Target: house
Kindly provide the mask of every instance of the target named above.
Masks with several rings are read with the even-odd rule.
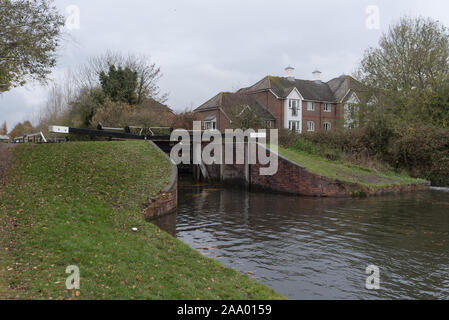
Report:
[[[253,111],[262,122],[263,126],[268,127],[275,127],[276,117],[271,112],[256,96],[240,93],[221,92],[203,104],[194,111],[199,121],[202,121],[202,126],[204,130],[213,129],[217,129],[224,132],[225,129],[232,128],[234,123],[240,119],[247,110]]]
[[[286,73],[285,77],[273,76],[267,76],[250,87],[240,89],[235,93],[221,93],[194,110],[199,120],[203,121],[203,128],[216,128],[222,131],[230,126],[232,120],[228,111],[235,106],[228,102],[237,100],[226,98],[235,95],[242,97],[246,95],[248,100],[254,104],[240,104],[240,108],[250,108],[262,114],[268,127],[289,129],[299,132],[312,132],[322,130],[333,130],[339,126],[348,126],[352,123],[351,107],[361,102],[360,96],[363,91],[363,85],[350,76],[344,75],[326,82],[322,81],[320,71],[313,72],[311,81],[294,78],[294,68],[289,66],[285,69]]]

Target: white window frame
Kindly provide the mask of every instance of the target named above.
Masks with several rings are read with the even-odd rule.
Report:
[[[329,103],[325,103],[323,109],[324,107],[324,112],[332,112],[332,105]]]
[[[307,131],[310,132],[315,132],[315,122],[313,121],[308,121],[307,124]]]
[[[310,101],[311,102],[307,102],[307,111],[315,111],[315,103]]]
[[[301,131],[300,125],[301,127],[300,121],[290,120],[289,123],[289,130],[292,130],[293,132],[293,126],[294,122],[296,126],[296,131]]]
[[[293,99],[289,99],[289,107],[291,111],[291,116],[294,117],[298,117],[299,115],[300,105],[299,107],[300,101],[301,100]]]
[[[324,130],[329,131],[331,130],[332,126],[330,122],[325,122],[323,126],[324,126]]]
[[[203,130],[216,130],[216,121],[203,121]]]

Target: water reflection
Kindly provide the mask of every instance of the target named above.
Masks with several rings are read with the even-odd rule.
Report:
[[[216,259],[225,265],[244,273],[250,273],[252,277],[293,299],[332,299],[449,298],[449,209],[449,193],[437,190],[409,195],[368,199],[341,199],[305,198],[275,194],[246,192],[240,189],[226,189],[210,186],[198,186],[184,183],[179,186],[179,213],[156,223],[160,226],[205,255]],[[370,263],[379,266],[381,273],[381,291],[369,291],[364,288],[366,279],[365,270]]]

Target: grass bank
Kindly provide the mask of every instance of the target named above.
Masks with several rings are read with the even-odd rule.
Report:
[[[369,188],[378,188],[394,186],[401,186],[416,183],[420,183],[425,182],[425,180],[412,178],[407,175],[393,172],[379,172],[353,164],[329,160],[325,158],[292,148],[291,149],[279,147],[279,154],[290,160],[295,162],[301,165],[311,172],[328,178],[337,179],[344,182],[356,183]]]
[[[170,165],[158,151],[145,142],[87,142],[45,145],[21,145],[14,150],[13,163],[7,183],[4,188],[0,206],[1,248],[6,254],[1,262],[14,298],[25,299],[260,299],[284,298],[272,290],[231,269],[225,268],[215,261],[204,257],[183,243],[143,220],[141,213],[142,206],[148,198],[157,195],[169,181]],[[70,265],[79,266],[81,278],[81,290],[73,292],[66,290],[66,268]],[[136,233],[131,228],[139,228]]]

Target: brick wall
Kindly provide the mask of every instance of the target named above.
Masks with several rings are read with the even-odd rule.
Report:
[[[352,186],[308,172],[305,168],[283,157],[279,156],[278,170],[276,174],[272,176],[261,176],[260,173],[261,164],[250,165],[250,184],[252,188],[268,190],[285,193],[307,196],[332,197],[347,197],[351,195],[351,189],[357,189],[358,185]]]
[[[177,208],[178,200],[178,171],[177,166],[173,164],[168,156],[159,148],[151,141],[149,141],[150,144],[163,154],[166,159],[170,162],[171,166],[171,172],[170,181],[168,185],[162,190],[160,194],[153,198],[148,200],[148,205],[143,211],[143,215],[146,220],[151,220],[159,217],[173,212]]]
[[[262,103],[269,109],[276,119],[275,128],[283,128],[284,124],[284,115],[283,104],[284,100],[277,99],[271,92],[267,91],[263,92],[255,93],[254,94],[257,98]]]
[[[245,170],[245,165],[223,165],[223,182],[244,185],[249,184],[250,188],[264,190],[274,192],[285,193],[304,196],[325,197],[371,196],[412,191],[426,189],[429,187],[429,183],[415,184],[404,186],[387,187],[374,190],[369,189],[361,185],[354,183],[350,183],[328,178],[310,172],[305,168],[279,155],[277,173],[271,176],[264,176],[260,175],[261,164],[255,164],[249,165],[249,181],[246,183]]]
[[[212,115],[216,116],[217,125],[217,129],[223,132],[227,129],[231,127],[229,119],[218,109],[206,111],[197,112],[196,114],[199,121],[203,121],[208,117]]]
[[[157,197],[153,199],[150,199],[149,203],[150,203],[148,207],[144,209],[143,213],[145,220],[151,220],[173,212],[177,207],[177,198],[178,194],[177,185],[177,181],[172,185],[171,185],[170,189],[162,193]]]
[[[315,131],[324,130],[324,123],[327,122],[331,123],[331,131],[337,128],[340,122],[339,119],[341,119],[342,114],[341,109],[341,104],[331,104],[331,108],[332,108],[331,112],[324,112],[324,103],[315,102],[315,111],[307,111],[307,101],[303,101],[303,126],[302,128],[303,132],[307,132],[307,122],[311,121],[315,122]]]

